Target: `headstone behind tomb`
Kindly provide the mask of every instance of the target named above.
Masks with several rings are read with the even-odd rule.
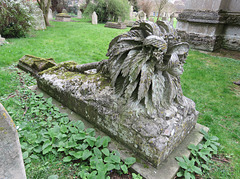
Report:
[[[43,14],[42,10],[36,6],[35,5],[34,9],[32,9],[34,15],[33,16],[34,20],[33,21],[33,26],[35,30],[42,30],[46,29],[46,27]]]
[[[53,14],[51,9],[49,9],[48,15],[48,19],[51,20],[53,19]]]
[[[92,15],[92,24],[96,24],[94,25],[98,24],[98,18],[96,12],[94,11]]]
[[[82,13],[79,9],[77,13],[77,18],[81,19],[82,17]]]
[[[6,43],[7,43],[5,39],[6,38],[1,37],[1,33],[0,36],[0,45],[2,45]]]
[[[63,8],[62,13],[68,13],[66,9],[64,9]]]
[[[0,178],[3,179],[26,179],[25,169],[22,155],[21,148],[16,127],[13,121],[1,103],[0,104],[0,161]]]
[[[137,17],[137,21],[140,20],[146,20],[146,13],[145,12],[141,10],[140,12],[139,10]]]

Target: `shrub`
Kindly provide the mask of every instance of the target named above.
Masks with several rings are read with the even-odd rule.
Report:
[[[25,37],[27,33],[30,30],[31,26],[31,21],[32,17],[30,13],[29,12],[30,8],[28,7],[26,2],[22,0],[1,0],[0,3],[0,33],[3,37],[8,38],[21,37]]]
[[[87,6],[84,12],[86,15],[90,15],[95,11],[98,16],[98,21],[101,22],[105,22],[109,20],[117,21],[119,17],[123,21],[128,18],[129,18],[130,5],[128,4],[128,0],[95,0],[94,2],[90,2]]]

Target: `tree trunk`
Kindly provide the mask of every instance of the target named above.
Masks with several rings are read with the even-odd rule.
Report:
[[[158,21],[160,17],[160,14],[161,10],[159,6],[158,12],[157,21]]]

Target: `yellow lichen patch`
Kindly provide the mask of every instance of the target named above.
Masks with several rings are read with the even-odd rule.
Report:
[[[7,116],[5,112],[4,111],[3,115],[6,119],[7,117]]]

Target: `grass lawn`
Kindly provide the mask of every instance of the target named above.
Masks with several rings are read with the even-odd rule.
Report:
[[[181,77],[181,81],[184,95],[195,101],[197,110],[200,112],[198,122],[210,128],[210,134],[217,136],[221,145],[219,155],[219,161],[212,164],[210,172],[204,177],[221,178],[238,178],[240,175],[240,110],[240,87],[233,84],[233,81],[240,81],[240,60],[236,60],[229,58],[211,56],[207,54],[192,50],[190,50],[187,62],[184,67],[185,71]],[[17,105],[10,96],[14,96],[16,90],[19,90],[18,86],[20,85],[19,80],[13,80],[19,78],[12,65],[16,63],[22,56],[28,54],[40,57],[48,58],[52,57],[57,62],[70,61],[75,61],[80,64],[98,61],[107,58],[105,55],[107,53],[108,45],[114,37],[129,30],[130,29],[117,30],[119,29],[104,28],[104,24],[93,25],[86,20],[82,20],[79,22],[51,22],[51,26],[47,30],[34,32],[27,38],[13,39],[6,39],[10,43],[0,47],[0,101],[7,109],[13,118],[17,117],[15,110],[17,110]],[[46,173],[51,164],[56,168],[57,162],[52,157],[43,159],[44,163],[28,171],[28,173],[33,172],[33,169],[38,170],[42,169],[42,173]],[[66,175],[68,169],[64,169],[63,176]],[[74,165],[71,170],[75,170]],[[46,164],[50,162],[50,165]]]

